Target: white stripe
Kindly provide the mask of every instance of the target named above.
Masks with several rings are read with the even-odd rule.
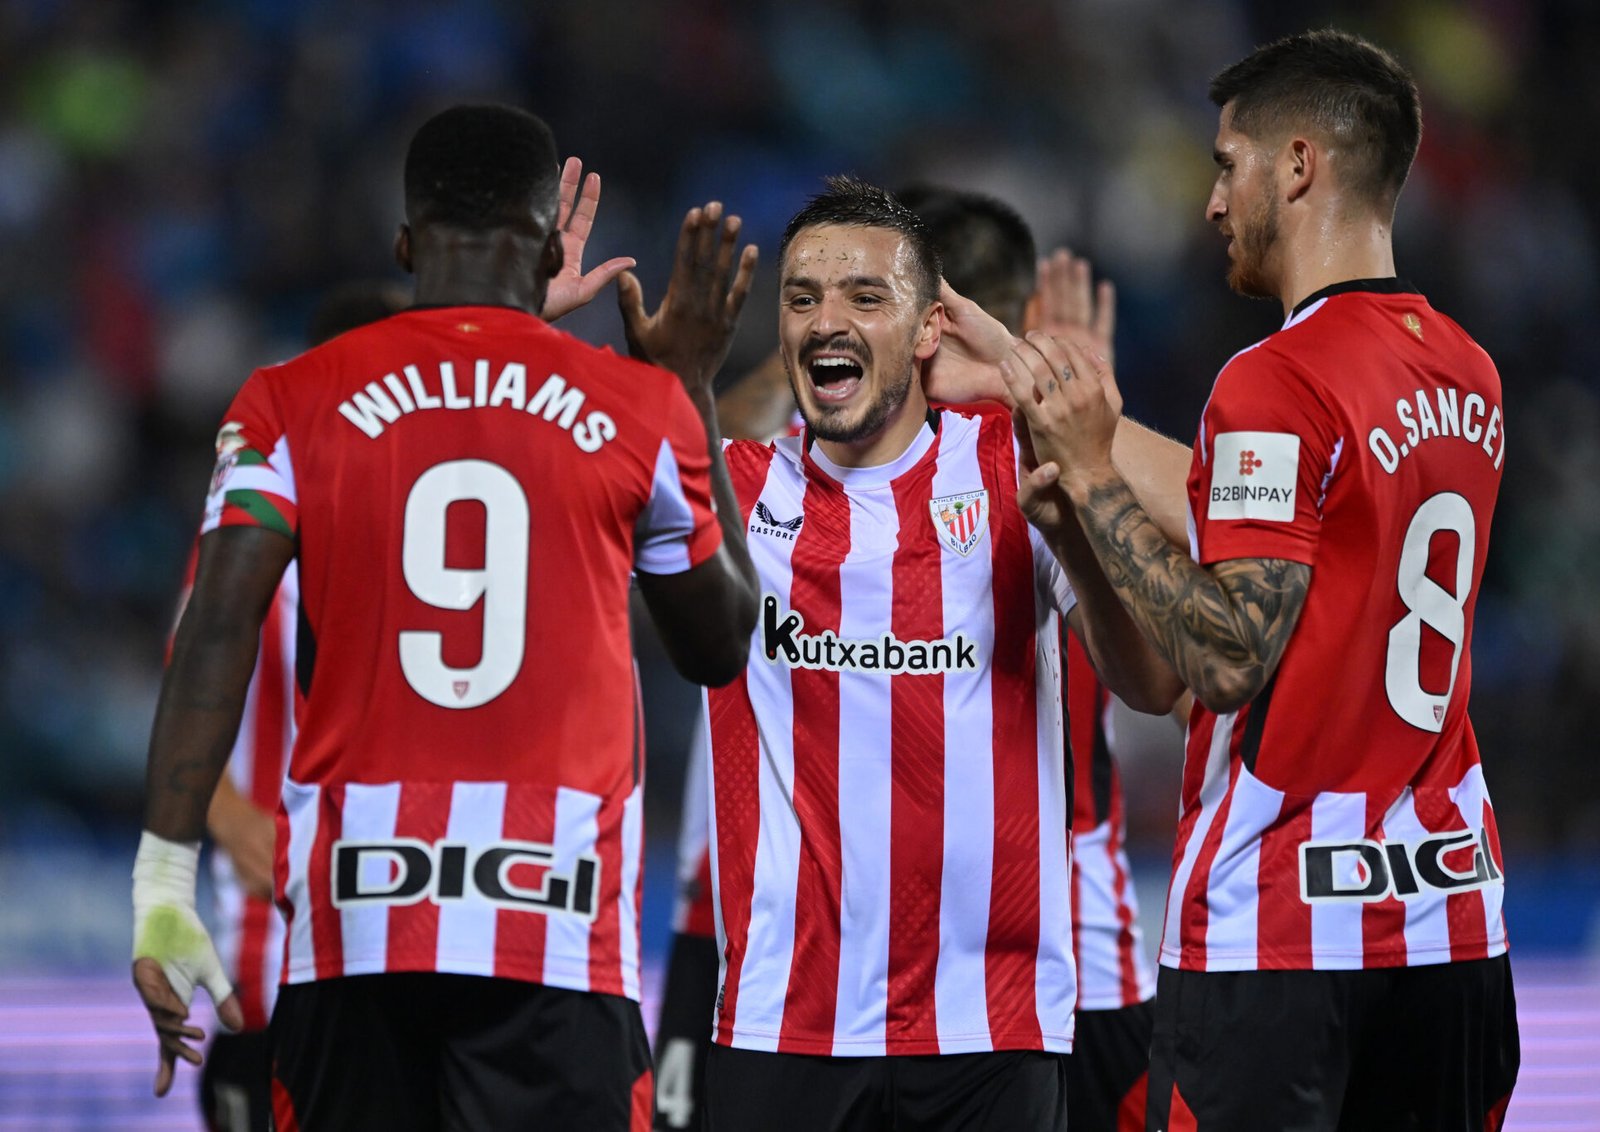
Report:
[[[838,809],[842,871],[839,978],[834,1029],[835,1055],[881,1056],[885,1053],[890,911],[894,897],[891,884],[892,770],[889,674],[846,671],[839,673]],[[844,639],[878,639],[892,630],[893,586],[892,562],[899,536],[899,521],[891,485],[850,493],[850,550],[841,567],[841,610],[839,634]]]
[[[1180,966],[1182,955],[1183,901],[1200,851],[1220,803],[1228,790],[1229,750],[1236,713],[1215,717],[1198,803],[1200,812],[1187,840],[1182,843],[1180,855],[1169,886],[1163,934],[1159,957],[1162,964],[1173,967]]]
[[[741,1048],[776,1051],[793,959],[800,834],[793,803],[794,769],[794,709],[789,667],[768,660],[759,645],[759,624],[752,639],[747,685],[758,733],[759,759],[757,786],[760,819],[750,894],[720,891],[718,899],[731,896],[750,900],[746,945],[739,975],[734,1019],[735,1044]],[[796,542],[752,536],[749,548],[766,591],[779,596],[786,609],[792,584],[791,555]],[[798,514],[803,504],[804,482],[791,459],[772,459],[761,498],[781,514]],[[726,939],[720,920],[725,911],[719,906],[719,939]]]
[[[286,778],[283,790],[283,804],[288,818],[289,834],[286,848],[287,868],[285,895],[292,908],[292,927],[287,952],[287,979],[291,982],[304,982],[316,977],[316,959],[312,931],[312,911],[308,884],[309,862],[318,829],[321,788],[314,785],[302,785]]]
[[[687,541],[694,529],[694,516],[684,491],[679,467],[669,439],[663,438],[657,454],[650,497],[638,522],[634,558],[635,566],[640,572],[659,575],[673,574],[688,570],[691,565]]]
[[[381,972],[387,967],[387,938],[390,904],[382,900],[344,906],[339,909],[345,976]],[[346,842],[394,840],[402,784],[396,782],[378,784],[348,783],[345,787],[340,840]],[[363,890],[382,890],[390,884],[391,861],[381,854],[366,854],[361,861],[360,884]]]
[[[941,1053],[992,1050],[986,991],[986,949],[993,878],[994,782],[994,719],[990,661],[994,647],[994,601],[972,601],[972,594],[992,594],[992,543],[987,534],[978,546],[987,550],[965,556],[943,555],[942,595],[945,636],[961,631],[974,640],[985,663],[980,674],[962,679],[949,673],[944,680],[944,854],[941,882],[939,944],[935,977],[935,1008]],[[968,438],[961,459],[951,451],[978,424],[947,413],[942,416],[940,457],[933,480],[932,495],[951,494],[981,486],[981,473],[972,455],[976,447]],[[987,831],[986,836],[965,836],[971,830]]]
[[[602,800],[598,795],[559,786],[556,802],[553,873],[563,877],[574,878],[578,856],[585,854],[598,858],[598,818]],[[543,981],[546,985],[584,991],[590,988],[589,970],[591,925],[589,921],[575,914],[552,909],[548,915]],[[608,879],[602,874],[597,876],[597,887],[603,888]]]
[[[460,898],[438,901],[437,971],[488,976],[494,975],[497,926],[497,909],[478,890],[476,885],[468,883]],[[479,848],[502,839],[508,786],[503,782],[455,782],[452,787],[445,841]]]
[[[1447,958],[1449,951],[1449,931],[1444,900],[1435,898],[1430,890],[1424,889],[1418,895],[1404,902],[1405,912],[1404,934],[1408,964],[1428,960],[1423,958],[1431,953],[1436,957],[1441,948]],[[1417,815],[1411,786],[1406,786],[1384,818],[1385,840],[1401,840],[1415,845],[1430,835]]]
[[[620,960],[620,973],[625,996],[636,1001],[640,998],[639,959],[639,911],[637,903],[637,891],[642,864],[642,850],[644,830],[643,799],[643,785],[641,781],[624,800],[621,834],[621,882],[618,907],[618,940]]]
[[[1040,874],[1039,908],[1040,934],[1036,965],[1036,1010],[1045,1049],[1071,1052],[1077,981],[1072,944],[1069,833],[1072,818],[1066,807],[1065,746],[1061,694],[1060,630],[1051,594],[1036,591],[1036,699]]]
[[[1223,832],[1209,876],[1207,899],[1210,912],[1207,925],[1207,970],[1250,970],[1258,968],[1261,833],[1275,822],[1282,808],[1284,794],[1266,785],[1241,766],[1236,780]]]
[[[1357,901],[1314,900],[1310,903],[1312,964],[1316,969],[1360,969],[1364,964],[1364,943],[1363,920],[1365,904]],[[1312,803],[1310,840],[1352,842],[1367,838],[1367,796],[1363,793],[1343,793],[1323,792]],[[1297,848],[1296,869],[1300,867]]]
[[[280,492],[290,503],[298,505],[297,488],[288,439],[286,432],[278,440],[268,458],[269,465],[277,471],[282,486]]]
[[[1489,815],[1492,809],[1481,764],[1475,764],[1468,769],[1460,783],[1450,791],[1450,796],[1466,824],[1467,828],[1475,833],[1487,828]],[[1504,881],[1477,890],[1483,901],[1487,956],[1493,957],[1506,951],[1506,937],[1503,913]],[[1501,871],[1500,862],[1491,862],[1497,872]]]
[[[1130,866],[1122,846],[1111,852],[1112,823],[1107,820],[1089,832],[1075,835],[1072,844],[1072,870],[1078,884],[1076,970],[1079,1010],[1108,1010],[1130,1005],[1123,988],[1122,959],[1123,908],[1129,917],[1136,988],[1133,1001],[1143,1001],[1154,994],[1154,977],[1138,926],[1138,912]],[[1124,879],[1123,895],[1119,904],[1115,888],[1115,876],[1119,865]]]
[[[225,488],[226,493],[238,491],[261,491],[289,498],[294,487],[284,481],[277,469],[269,465],[242,465],[235,468],[228,476]]]
[[[274,907],[268,916],[266,937],[259,984],[263,1002],[269,1019],[275,1003],[283,964],[286,925],[280,912]]]

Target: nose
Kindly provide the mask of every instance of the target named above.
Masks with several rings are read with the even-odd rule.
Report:
[[[1227,215],[1227,206],[1218,184],[1214,184],[1205,209],[1206,219],[1212,223],[1217,223]]]
[[[813,333],[826,339],[847,328],[846,307],[842,299],[832,295],[825,294],[820,297],[814,310],[813,325]]]

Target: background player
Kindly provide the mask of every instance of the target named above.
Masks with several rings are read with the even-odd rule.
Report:
[[[939,259],[920,220],[887,192],[841,177],[789,222],[781,250],[780,344],[807,429],[772,446],[732,443],[728,461],[764,590],[762,623],[745,676],[709,699],[713,873],[724,962],[706,1083],[709,1128],[1059,1127],[1065,1119],[1062,1053],[1070,1043],[1073,983],[1067,885],[1068,844],[1054,606],[1072,604],[1053,551],[1079,567],[1081,550],[1032,534],[1011,503],[1020,470],[1008,415],[988,410],[930,410],[918,377],[940,343]],[[1176,680],[1114,616],[1091,624],[1070,614],[1098,661],[1136,700],[1163,711],[1177,692]]]
[[[1194,560],[1168,547],[1108,458],[1120,401],[1108,364],[1071,344],[1042,341],[1015,351],[1006,371],[1043,457],[1048,456],[1118,594],[1195,693],[1159,983],[1148,1128],[1495,1129],[1502,1125],[1520,1058],[1502,906],[1504,880],[1495,822],[1469,717],[1472,618],[1505,451],[1499,376],[1484,352],[1394,273],[1392,217],[1422,130],[1417,87],[1391,55],[1331,29],[1291,37],[1261,48],[1214,78],[1210,96],[1222,111],[1213,154],[1220,170],[1205,212],[1228,242],[1229,281],[1240,293],[1279,300],[1286,325],[1224,366],[1202,417],[1189,486],[1196,528]]]
[[[555,146],[543,122],[510,107],[458,107],[431,118],[414,136],[406,161],[406,211],[396,258],[417,276],[417,308],[251,376],[224,424],[193,595],[180,626],[152,737],[146,829],[135,868],[135,979],[162,1040],[161,1092],[197,1031],[184,1025],[188,993],[202,981],[229,1023],[240,1014],[193,909],[194,843],[238,721],[262,616],[286,564],[297,552],[310,647],[300,653],[305,709],[279,815],[277,895],[289,921],[286,978],[272,1022],[278,1125],[354,1128],[498,1127],[538,1119],[573,1127],[642,1129],[650,1111],[648,1056],[637,1007],[641,778],[638,717],[618,700],[633,684],[625,617],[631,568],[677,665],[691,680],[727,681],[743,666],[756,600],[741,530],[712,514],[712,490],[728,495],[709,389],[748,289],[755,249],[735,255],[738,222],[713,204],[686,217],[671,288],[655,315],[636,308],[629,341],[678,377],[585,346],[534,318],[562,261]]]

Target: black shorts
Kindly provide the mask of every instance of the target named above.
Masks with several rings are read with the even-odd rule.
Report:
[[[234,1034],[219,1029],[205,1054],[199,1081],[199,1097],[204,1123],[209,1132],[270,1132],[272,1046],[269,1032],[265,1029]]]
[[[704,1072],[718,986],[719,958],[715,939],[679,933],[674,935],[655,1039],[655,1128],[659,1132],[700,1132],[703,1128]]]
[[[1503,955],[1495,959],[1424,966],[1346,971],[1194,972],[1162,968],[1159,973],[1146,1128],[1151,1132],[1218,1129],[1230,1132],[1363,1132],[1403,1128],[1413,1132],[1494,1132],[1500,1128],[1519,1069],[1520,1051],[1510,965]]]
[[[1068,1111],[1072,1132],[1139,1132],[1145,1125],[1146,1091],[1154,1017],[1154,1003],[1147,1001],[1122,1008],[1090,1011],[1081,1010],[1076,1013],[1074,1051],[1067,1059]]]
[[[711,1132],[941,1132],[955,1128],[968,1132],[1060,1132],[1067,1128],[1065,1055],[1038,1051],[1009,1051],[923,1056],[835,1057],[759,1052],[713,1044],[706,1062],[706,1128]]]
[[[558,989],[506,979],[434,973],[393,973],[339,978],[282,987],[272,1019],[274,1102],[278,1132],[458,1132],[505,1128],[566,1128],[613,1132],[645,1132],[650,1125],[651,1091],[648,1044],[637,1004],[622,997]]]

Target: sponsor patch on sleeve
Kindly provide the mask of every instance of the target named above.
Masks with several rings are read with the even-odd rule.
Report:
[[[1217,434],[1215,442],[1207,517],[1212,520],[1257,520],[1287,522],[1294,520],[1300,437],[1290,433],[1242,431]]]

